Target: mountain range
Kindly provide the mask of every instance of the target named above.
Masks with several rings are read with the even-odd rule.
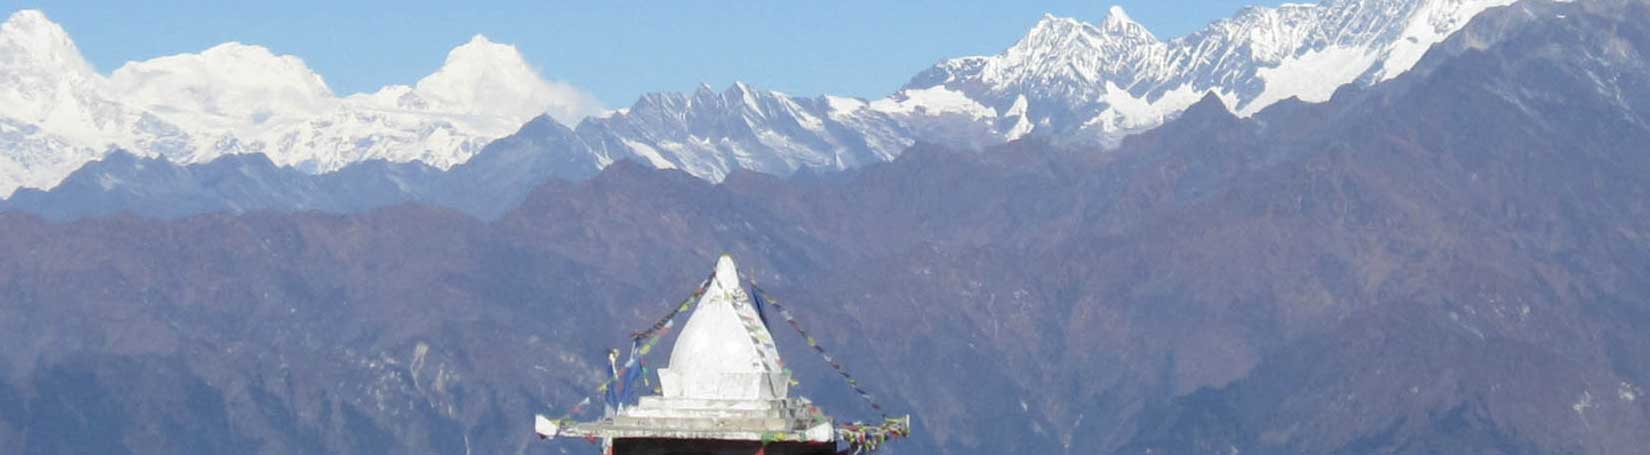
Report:
[[[1212,91],[1243,117],[1290,97],[1312,102],[1326,101],[1338,88],[1351,84],[1366,86],[1390,79],[1410,69],[1427,49],[1444,39],[1486,8],[1510,4],[1511,0],[1330,0],[1315,4],[1287,4],[1276,8],[1250,7],[1190,35],[1163,42],[1116,6],[1100,24],[1089,24],[1074,19],[1045,16],[1026,37],[999,55],[950,59],[915,77],[905,90],[948,90],[1005,115],[1020,113],[1027,123],[1014,122],[1009,134],[1044,131],[1061,138],[1069,135],[1110,145],[1129,134],[1155,127]]]
[[[1244,117],[1285,99],[1324,102],[1338,87],[1372,85],[1404,73],[1428,49],[1484,10],[1511,0],[1333,0],[1321,4],[1247,8],[1194,34],[1162,42],[1116,7],[1098,25],[1046,15],[1024,38],[998,55],[950,59],[918,74],[895,94],[876,100],[831,96],[799,97],[737,83],[724,90],[646,94],[628,108],[596,112],[596,103],[567,84],[542,80],[511,47],[478,38],[453,50],[442,69],[411,87],[388,87],[375,93],[337,97],[295,56],[278,56],[258,46],[230,43],[206,51],[127,64],[106,77],[91,70],[64,31],[35,11],[16,12],[0,32],[0,52],[11,63],[0,68],[0,92],[18,101],[0,115],[12,133],[0,135],[0,193],[27,187],[45,192],[11,197],[1,206],[65,219],[123,211],[158,216],[251,208],[344,211],[376,207],[371,204],[332,204],[325,200],[416,201],[452,207],[478,216],[497,216],[547,178],[582,179],[619,160],[635,160],[717,182],[740,169],[783,176],[801,170],[840,171],[892,159],[917,142],[976,149],[1030,136],[1068,145],[1115,148],[1123,138],[1157,126],[1211,92]],[[138,161],[119,159],[73,172],[117,149],[137,157],[159,157],[180,169],[236,154],[263,153],[271,164],[305,174],[327,174],[363,162],[414,163],[444,171],[469,163],[469,175],[408,180],[405,169],[372,180],[401,182],[387,193],[339,194],[324,180],[269,187],[281,196],[253,202],[214,189],[253,183],[147,181],[136,177],[151,171],[110,166]],[[143,203],[158,194],[177,195],[191,187],[187,200],[206,202],[159,210]],[[180,178],[213,172],[176,170],[165,174]]]
[[[1159,128],[1130,136],[1109,152],[1034,135],[976,148],[920,142],[892,159],[836,172],[800,171],[785,177],[735,168],[718,181],[639,160],[616,160],[578,180],[548,179],[491,220],[423,204],[403,204],[348,214],[263,212],[169,218],[111,216],[59,223],[23,213],[0,213],[0,347],[0,397],[0,453],[568,453],[598,450],[580,441],[539,442],[530,433],[531,414],[559,415],[593,392],[606,350],[672,308],[722,252],[729,252],[893,412],[913,414],[916,434],[891,446],[896,453],[1618,454],[1650,448],[1650,182],[1650,0],[1526,0],[1483,12],[1386,83],[1341,88],[1325,103],[1285,100],[1245,117],[1221,94],[1206,94]],[[804,394],[839,418],[874,417],[801,337],[781,329],[778,343]],[[448,174],[495,155],[562,163],[550,138],[579,138],[556,121],[535,121]],[[242,172],[222,164],[187,178],[208,182]],[[164,161],[116,154],[113,165],[148,168]],[[246,159],[243,168],[269,168],[269,159]]]
[[[311,173],[333,172],[349,164],[370,160],[424,163],[441,169],[463,162],[493,139],[509,134],[530,118],[548,113],[570,122],[601,109],[599,102],[568,84],[543,80],[513,47],[494,43],[481,36],[453,49],[440,69],[411,86],[389,86],[373,93],[339,97],[298,57],[276,54],[260,46],[230,42],[193,54],[181,54],[126,64],[106,75],[94,71],[65,31],[37,10],[25,10],[12,14],[0,28],[0,153],[0,195],[9,195],[18,188],[53,188],[70,172],[117,149],[181,164],[201,163],[229,155],[260,153],[275,163]]]

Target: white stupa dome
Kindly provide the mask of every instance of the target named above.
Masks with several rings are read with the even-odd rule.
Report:
[[[715,274],[680,333],[672,350],[668,367],[658,370],[664,397],[716,400],[772,400],[786,398],[789,377],[784,372],[773,338],[752,304],[750,296],[742,287],[736,266],[730,256],[722,255],[717,263]]]

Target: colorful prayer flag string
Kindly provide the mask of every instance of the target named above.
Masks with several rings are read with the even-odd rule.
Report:
[[[776,309],[786,321],[828,365],[832,367],[861,398],[883,417],[883,423],[875,425],[858,422],[838,426],[835,430],[838,440],[847,444],[848,448],[845,453],[862,454],[876,451],[890,439],[908,437],[911,431],[909,416],[898,418],[889,418],[884,409],[869,392],[859,385],[858,380],[824,349],[817,340],[804,329],[791,312],[778,301],[765,293],[759,286],[751,283],[753,295],[757,297],[757,301],[765,301],[766,306],[771,306]]]
[[[632,334],[632,340],[640,340],[647,337],[652,336],[661,330],[677,316],[691,307],[706,291],[710,283],[714,278],[714,271],[712,274],[703,280],[693,293],[681,302],[669,313],[647,329],[643,331]]]
[[[641,357],[647,355],[670,330],[674,325],[674,319],[682,313],[687,311],[706,291],[714,276],[714,272],[704,279],[688,297],[684,299],[664,317],[660,319],[646,330],[632,334],[632,348],[626,363],[595,388],[596,392],[594,396],[603,396],[613,387],[620,387],[628,393],[634,384],[619,384],[620,380],[629,375],[623,374],[629,369],[642,367]],[[561,424],[565,425],[573,422],[573,416],[582,413],[592,401],[592,396],[587,396],[584,400],[572,408],[556,421]]]
[[[885,419],[889,419],[883,408],[873,396],[859,385],[857,379],[829,354],[817,340],[803,328],[791,312],[781,303],[769,295],[757,285],[751,283],[752,294],[757,296],[769,306],[777,309],[788,325],[802,337],[816,353],[820,355],[846,382],[857,394]]]

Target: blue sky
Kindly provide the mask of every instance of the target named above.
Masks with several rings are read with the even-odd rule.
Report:
[[[230,40],[266,46],[279,53],[301,56],[339,95],[374,90],[386,84],[409,84],[439,68],[447,50],[480,32],[495,41],[515,44],[547,78],[566,81],[593,93],[611,107],[627,106],[645,91],[689,91],[700,81],[721,88],[737,80],[798,95],[833,94],[876,98],[892,92],[918,71],[946,57],[996,53],[1020,38],[1045,12],[1095,22],[1115,3],[1164,39],[1189,33],[1246,5],[1285,3],[1271,0],[954,1],[625,1],[564,2],[544,0],[491,2],[381,1],[174,1],[109,2],[0,0],[12,10],[37,7],[68,30],[89,60],[105,73],[127,61],[200,50]]]

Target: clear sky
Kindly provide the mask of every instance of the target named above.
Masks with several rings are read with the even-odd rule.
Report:
[[[929,0],[593,1],[569,2],[545,0],[470,2],[407,0],[283,1],[0,1],[10,11],[35,7],[66,28],[90,61],[104,74],[129,61],[204,49],[229,40],[256,44],[303,58],[340,95],[374,90],[387,84],[410,84],[438,68],[448,50],[480,32],[494,41],[515,44],[547,78],[566,81],[595,94],[611,107],[627,106],[645,91],[688,91],[701,81],[721,89],[736,80],[797,95],[834,94],[872,98],[890,94],[917,72],[947,57],[997,53],[1021,37],[1045,12],[1095,23],[1116,3],[1163,39],[1184,35],[1250,4],[1277,5],[1285,2],[1273,0],[933,1]]]

